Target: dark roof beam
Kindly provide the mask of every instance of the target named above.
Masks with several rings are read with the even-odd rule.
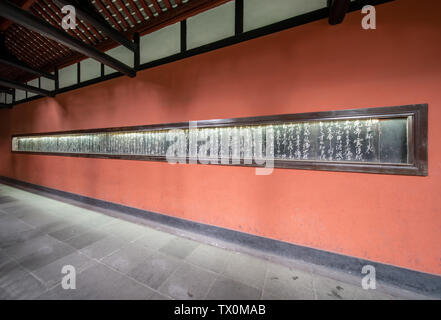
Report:
[[[22,90],[34,93],[40,95],[44,96],[53,97],[55,96],[55,93],[47,90],[42,89],[32,86],[25,84],[20,83],[13,81],[4,79],[0,79],[0,85],[6,87]]]
[[[0,63],[8,65],[24,71],[35,75],[45,77],[52,80],[55,80],[55,76],[51,74],[44,71],[35,69],[31,67],[25,63],[11,57],[7,57],[2,55],[0,55]]]
[[[78,17],[104,33],[110,38],[124,46],[134,52],[136,48],[134,43],[129,39],[109,25],[109,23],[97,13],[94,10],[87,8],[84,3],[82,6],[77,5],[74,1],[64,0],[55,0],[58,6],[71,5],[75,6],[75,10],[77,17]]]
[[[0,32],[4,32],[12,25],[12,21],[6,19],[0,22]],[[20,7],[25,10],[28,10],[33,4],[36,0],[23,0],[25,1],[21,1],[21,3]]]
[[[46,37],[56,41],[86,56],[94,59],[128,76],[133,77],[136,75],[136,71],[132,68],[114,58],[79,40],[71,36],[64,31],[46,22],[39,19],[29,12],[25,11],[8,1],[0,1],[0,15],[12,21],[36,32]]]
[[[14,93],[14,89],[8,88],[0,88],[0,92],[2,92],[6,94],[13,95]]]

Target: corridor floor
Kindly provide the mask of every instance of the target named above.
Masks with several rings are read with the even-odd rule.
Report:
[[[387,289],[363,290],[359,284],[343,282],[314,272],[307,266],[300,268],[272,262],[246,254],[209,245],[174,234],[162,231],[152,225],[139,224],[117,218],[89,207],[85,208],[5,185],[0,184],[0,299],[226,299],[385,299],[421,298],[408,292],[402,294],[399,290],[391,294]],[[76,273],[76,289],[66,289],[62,287],[63,266],[73,266]]]

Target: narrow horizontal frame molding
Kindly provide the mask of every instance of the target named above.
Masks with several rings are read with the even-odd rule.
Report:
[[[274,168],[283,168],[313,170],[340,171],[367,173],[376,173],[427,176],[427,127],[428,107],[427,103],[401,106],[342,110],[306,113],[224,119],[204,120],[195,122],[198,129],[207,128],[218,128],[235,126],[274,125],[295,122],[341,120],[372,118],[389,119],[404,117],[410,117],[411,121],[408,127],[408,163],[355,162],[345,161],[296,160],[274,159]],[[180,129],[188,129],[191,122],[172,123],[125,127],[121,127],[55,132],[36,133],[13,135],[11,139],[19,137],[50,136],[56,136],[72,134],[82,134],[148,131]],[[166,156],[139,155],[127,154],[90,153],[15,151],[11,150],[14,154],[43,155],[130,160],[158,161],[167,162]],[[259,167],[257,163],[247,164],[243,162],[237,164],[225,164],[219,163],[216,165],[229,165]],[[190,160],[188,154],[185,159]]]

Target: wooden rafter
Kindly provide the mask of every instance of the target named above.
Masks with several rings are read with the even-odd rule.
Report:
[[[134,19],[132,15],[128,10],[124,3],[120,0],[116,0],[116,1],[121,8],[122,10],[131,22],[134,25],[138,24],[137,23],[135,19]]]
[[[110,0],[108,0],[108,4],[110,8],[115,14],[118,18],[121,23],[125,29],[129,29],[130,27],[129,25],[114,3]]]
[[[115,19],[112,14],[109,10],[101,1],[102,0],[96,0],[96,3],[101,10],[103,11],[104,15],[108,17],[110,22],[113,24],[114,28],[118,30],[119,31],[123,31],[122,27],[119,25]]]
[[[39,76],[43,76],[47,78],[55,80],[54,76],[44,71],[33,68],[25,63],[22,62],[17,59],[10,57],[0,55],[0,63],[8,65],[22,70],[29,73]]]
[[[23,0],[19,6],[24,10],[29,10],[36,0]],[[0,32],[4,32],[5,31],[11,26],[13,22],[9,20],[5,19],[0,23]]]
[[[158,15],[161,14],[162,11],[157,0],[150,0],[150,1],[153,5]]]
[[[143,9],[143,10],[150,19],[154,17],[152,12],[145,3],[145,2],[146,1],[142,0],[137,1],[140,3]],[[129,2],[134,2],[131,0],[129,0]]]
[[[132,38],[134,33],[140,33],[141,35],[153,32],[168,25],[181,21],[206,10],[213,8],[232,0],[192,0],[168,11],[164,12],[159,16],[156,16],[139,24],[135,27],[123,33],[124,36],[128,38]],[[57,67],[64,67],[84,59],[84,56],[76,53],[73,53]],[[105,51],[113,48],[117,45],[111,38],[96,45],[97,50]],[[97,5],[103,10],[105,9],[99,0],[96,0]],[[53,66],[49,65],[45,67],[49,69]],[[145,1],[139,1],[141,5]],[[110,18],[110,13],[108,15]]]
[[[172,8],[170,1],[169,3],[169,0],[162,0],[168,11],[169,10]]]
[[[126,75],[133,77],[136,75],[136,71],[132,68],[112,57],[98,50],[94,47],[86,44],[76,38],[71,36],[63,30],[54,26],[47,22],[43,21],[32,14],[16,6],[8,1],[0,2],[0,15],[42,35],[46,37],[54,40],[85,56],[92,58]]]
[[[105,33],[108,37],[121,44],[133,51],[135,50],[135,45],[129,39],[125,37],[119,32],[110,26],[108,22],[99,14],[92,8],[85,5],[81,7],[78,6],[76,12],[78,17],[82,19],[89,24],[92,25],[100,30]],[[63,0],[55,0],[60,6],[66,4],[70,3],[73,1]]]
[[[157,30],[171,24],[178,22],[198,13],[212,8],[232,0],[192,0],[184,3],[178,0],[174,1],[174,8],[170,1],[163,0],[161,5],[168,9],[163,11],[159,4],[154,0],[149,1],[141,0],[136,1],[132,0],[117,1],[118,5],[109,0],[96,0],[94,5],[90,4],[89,8],[93,10],[100,17],[108,19],[107,24],[112,23],[114,27],[112,28],[127,39],[132,39],[135,33],[146,34]],[[45,45],[46,53],[36,66],[48,71],[52,71],[55,65],[60,68],[82,60],[86,57],[79,52],[72,51],[59,43],[40,36],[38,48],[42,49],[41,44]],[[106,51],[118,45],[117,41],[111,37],[103,38],[109,35],[90,23],[85,18],[79,25],[76,31],[68,30],[70,35],[94,46],[98,51]],[[32,8],[35,14],[46,19],[53,25],[60,27],[62,15],[59,11],[59,6],[55,5],[53,0],[38,0]],[[132,19],[136,21],[133,27],[128,26],[128,19]],[[55,58],[48,54],[54,50],[57,55]],[[31,50],[27,57],[33,57],[35,54]],[[45,13],[41,5],[47,5]],[[153,7],[159,14],[153,15]],[[152,2],[152,7],[147,6]],[[123,31],[123,25],[127,30]],[[91,32],[96,31],[95,35]],[[129,17],[126,20],[124,16]],[[116,18],[122,21],[116,21]],[[33,65],[37,62],[34,60]],[[101,10],[100,14],[97,10]]]
[[[164,12],[160,11],[158,16],[154,17],[154,18],[144,22],[135,27],[128,30],[126,34],[131,35],[135,33],[140,33],[141,35],[152,32],[159,29],[171,24],[181,21],[199,13],[218,6],[232,0],[193,0],[182,4],[171,10],[168,10]],[[153,4],[154,0],[152,0]]]
[[[18,89],[30,92],[44,96],[46,96],[53,97],[55,94],[53,92],[25,84],[24,84],[17,82],[4,79],[0,79],[0,85],[5,87]]]
[[[135,11],[136,14],[141,22],[145,19],[144,18],[137,5],[135,4],[133,0],[128,0],[129,5],[131,9]]]

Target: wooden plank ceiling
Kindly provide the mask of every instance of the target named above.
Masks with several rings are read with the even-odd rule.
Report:
[[[81,7],[85,6],[89,10],[102,16],[110,26],[129,39],[133,39],[135,33],[142,35],[156,30],[179,21],[228,1],[228,0],[89,0],[81,2]],[[56,67],[60,68],[82,60],[87,57],[72,50],[67,47],[6,19],[0,17],[0,32],[2,49],[33,68],[49,72]],[[39,18],[63,30],[61,26],[63,14],[60,9],[62,5],[56,0],[15,0],[11,2]],[[77,29],[65,31],[72,36],[102,51],[115,47],[119,44],[83,20],[77,19]],[[37,76],[11,66],[0,64],[0,78],[22,82],[31,80]]]

